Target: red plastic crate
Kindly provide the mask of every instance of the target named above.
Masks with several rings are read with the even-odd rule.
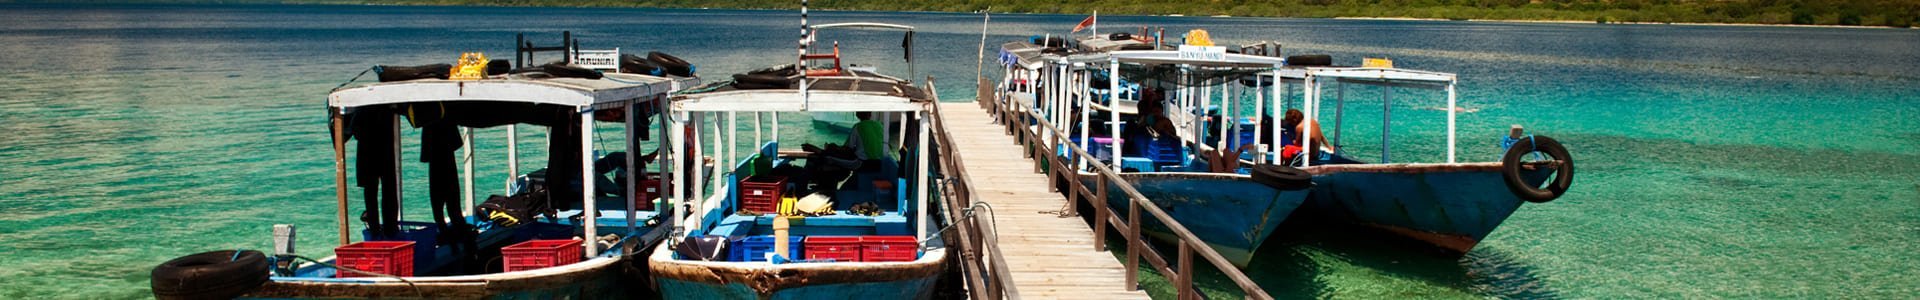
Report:
[[[665,193],[661,189],[661,184],[663,180],[661,173],[647,173],[645,178],[639,182],[637,187],[629,199],[633,202],[636,210],[655,210],[653,199],[661,197]],[[664,191],[672,191],[670,186]],[[671,185],[670,181],[667,185]]]
[[[570,264],[579,262],[582,257],[582,249],[580,241],[568,239],[566,240],[532,240],[501,248],[501,253],[504,263],[504,271],[508,272],[537,269]]]
[[[861,261],[861,237],[853,236],[809,236],[803,241],[804,249],[803,254],[806,260],[833,259],[837,262],[856,262]]]
[[[739,180],[739,208],[765,214],[776,213],[784,188],[787,178],[782,176],[752,176]]]
[[[914,236],[862,236],[862,261],[869,262],[899,262],[912,261],[917,258],[918,245],[917,240]]]
[[[407,241],[363,241],[335,248],[336,259],[335,265],[346,268],[357,270],[403,277],[413,276],[414,266],[414,248],[415,242]],[[337,269],[335,278],[362,277],[371,277],[364,274]]]

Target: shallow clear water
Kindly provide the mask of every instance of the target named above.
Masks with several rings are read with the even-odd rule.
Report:
[[[1920,102],[1920,33],[1913,30],[1150,17],[1102,17],[1103,29],[1143,25],[1166,26],[1172,31],[1203,27],[1221,42],[1279,41],[1292,53],[1329,53],[1349,64],[1361,56],[1391,56],[1403,67],[1460,73],[1462,105],[1480,110],[1460,115],[1463,160],[1492,160],[1505,127],[1517,123],[1566,143],[1579,160],[1579,175],[1570,194],[1552,203],[1527,205],[1463,260],[1436,258],[1402,243],[1314,228],[1281,233],[1261,251],[1252,272],[1269,292],[1282,297],[1383,298],[1571,297],[1576,298],[1906,298],[1920,293],[1920,253]],[[373,64],[406,65],[451,62],[463,50],[508,57],[514,32],[532,33],[535,42],[557,42],[559,30],[571,30],[588,49],[661,50],[693,61],[708,78],[791,61],[797,23],[790,11],[431,7],[0,5],[0,118],[0,254],[0,298],[146,298],[149,268],[172,257],[207,250],[269,247],[271,224],[295,224],[303,230],[301,252],[320,257],[333,247],[332,165],[322,102],[327,91]],[[882,21],[918,25],[918,76],[937,76],[942,99],[969,99],[980,31],[978,15],[825,11],[813,22]],[[1395,161],[1441,160],[1444,126],[1439,98],[1414,94],[1396,95],[1392,150]],[[895,33],[829,35],[856,61],[882,61],[886,71],[904,75]],[[1043,32],[1062,33],[1083,16],[996,15],[990,45]],[[1356,90],[1345,130],[1352,152],[1378,152],[1377,101]],[[481,130],[480,162],[504,158],[501,129]],[[481,163],[477,186],[495,188],[505,179],[505,167]],[[1223,278],[1207,277],[1200,284],[1217,296],[1237,289]],[[524,166],[541,165],[541,155],[526,153]],[[425,191],[413,183],[406,192],[417,200]],[[810,128],[795,118],[785,128]]]

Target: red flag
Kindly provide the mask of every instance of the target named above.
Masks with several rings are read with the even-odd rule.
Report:
[[[1072,33],[1076,33],[1085,29],[1091,26],[1095,23],[1095,19],[1097,15],[1091,15],[1085,19],[1077,24],[1072,31]]]

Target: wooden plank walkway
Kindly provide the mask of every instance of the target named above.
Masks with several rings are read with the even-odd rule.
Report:
[[[1092,229],[1079,217],[1059,217],[1055,212],[1065,207],[1067,199],[1061,194],[1049,192],[1046,175],[1034,172],[1033,162],[1023,158],[1020,146],[1015,144],[1012,136],[1006,135],[1004,126],[992,123],[990,115],[975,102],[939,103],[942,115],[970,182],[974,185],[977,201],[990,203],[997,222],[998,246],[1007,263],[1021,298],[1032,299],[1148,299],[1144,291],[1126,291],[1126,268],[1112,253],[1094,251]]]

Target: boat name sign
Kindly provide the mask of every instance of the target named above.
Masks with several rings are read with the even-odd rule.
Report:
[[[1222,61],[1226,59],[1225,47],[1217,46],[1206,46],[1180,45],[1178,48],[1178,56],[1182,59],[1201,60],[1218,61]]]

